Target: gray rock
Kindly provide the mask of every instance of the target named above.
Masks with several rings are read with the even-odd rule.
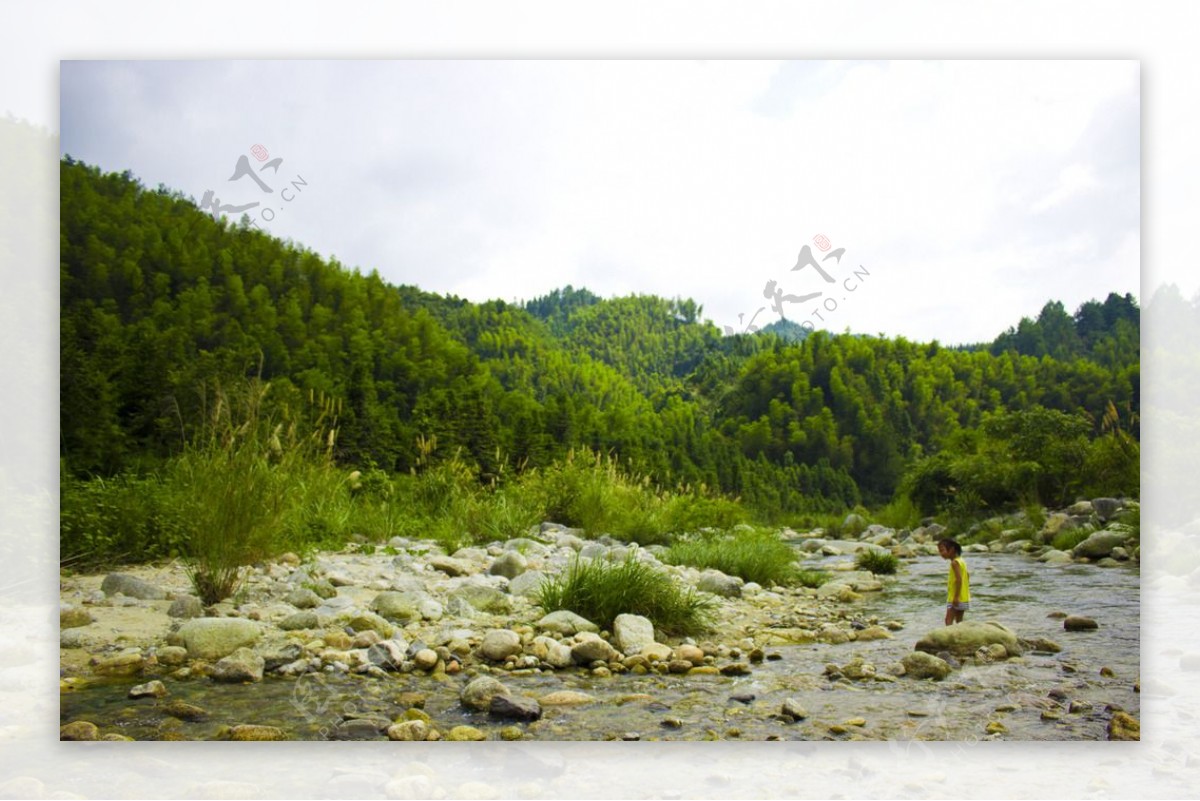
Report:
[[[696,585],[698,590],[711,593],[723,597],[736,598],[741,596],[744,580],[736,576],[729,576],[717,570],[706,570],[700,577]]]
[[[264,672],[270,672],[275,671],[300,659],[303,654],[301,647],[297,644],[293,643],[289,643],[276,650],[267,652],[262,654],[264,662]]]
[[[216,660],[231,654],[239,648],[253,644],[259,638],[261,631],[260,627],[252,621],[239,618],[197,618],[185,622],[179,630],[178,634],[190,658],[197,659]]]
[[[495,678],[488,676],[478,676],[470,681],[463,689],[460,694],[460,703],[469,709],[480,711],[489,711],[493,697],[509,694],[508,688]]]
[[[463,560],[457,559],[447,556],[434,556],[429,561],[430,567],[446,574],[451,577],[455,577],[468,575],[474,571],[471,564]]]
[[[108,596],[120,593],[128,597],[143,600],[164,600],[167,596],[166,592],[159,587],[127,574],[114,573],[109,575],[102,581],[101,590]]]
[[[1123,505],[1121,501],[1117,499],[1105,497],[1106,498],[1096,498],[1091,501],[1093,509],[1100,520],[1106,522],[1116,515]]]
[[[540,571],[528,570],[509,580],[508,590],[511,595],[529,598],[536,598],[540,591],[541,586],[547,575]]]
[[[511,580],[527,570],[528,564],[526,557],[517,551],[511,550],[503,553],[492,562],[487,571],[489,575],[499,575]]]
[[[387,670],[397,670],[405,660],[406,643],[392,639],[387,639],[368,647],[367,656],[369,663]]]
[[[178,646],[173,646],[169,645],[158,648],[156,655],[157,660],[160,665],[171,667],[181,666],[187,661],[187,652],[185,648]]]
[[[189,595],[183,595],[176,598],[172,603],[168,610],[167,614],[171,617],[175,618],[188,619],[202,617],[204,613],[204,608],[202,603],[199,598]]]
[[[628,656],[641,653],[644,648],[655,643],[655,637],[653,624],[649,619],[642,616],[629,614],[621,614],[616,617],[613,626],[613,635],[616,648]]]
[[[1107,558],[1115,547],[1123,545],[1129,537],[1128,533],[1124,531],[1107,529],[1090,534],[1087,539],[1075,546],[1071,554],[1077,558],[1082,557],[1092,559]]]
[[[906,676],[917,679],[931,678],[939,681],[947,677],[951,671],[951,665],[942,659],[932,654],[919,651],[915,651],[908,654],[901,660]]]
[[[411,621],[422,619],[421,603],[427,596],[418,593],[390,591],[377,594],[371,603],[371,609],[384,618],[403,625]]]
[[[808,717],[808,713],[798,700],[791,698],[787,698],[783,703],[781,711],[781,715],[794,721],[802,720]]]
[[[265,665],[265,659],[248,648],[240,648],[228,656],[219,660],[212,668],[210,675],[214,681],[227,683],[250,682],[262,681]]]
[[[463,616],[469,615],[472,611],[504,615],[512,612],[512,603],[510,597],[500,590],[483,584],[464,584],[451,592],[447,602],[447,607],[451,613]]]
[[[147,697],[160,698],[169,694],[169,692],[161,680],[153,680],[144,684],[133,686],[128,693],[128,697],[132,699],[138,699]]]
[[[599,627],[581,616],[568,610],[559,610],[547,614],[535,623],[538,628],[547,631],[551,631],[568,636],[581,632],[599,632]]]
[[[315,608],[321,605],[322,597],[312,590],[306,587],[298,587],[290,592],[284,599],[285,602],[301,610]]]
[[[486,633],[480,646],[480,653],[484,658],[494,661],[504,661],[507,657],[521,653],[522,648],[521,639],[519,635],[508,629],[493,629]]]
[[[310,609],[292,614],[280,621],[278,627],[285,631],[315,629],[320,627],[319,617],[318,614]]]
[[[379,738],[384,735],[388,728],[393,724],[385,718],[352,718],[338,724],[331,735],[332,739],[339,740],[370,740]]]
[[[1010,656],[1020,655],[1021,651],[1016,635],[1012,630],[994,621],[967,621],[933,630],[916,643],[916,650],[934,654],[944,650],[958,656],[971,656],[981,647],[997,643],[1004,645]]]
[[[309,590],[323,600],[328,600],[337,597],[338,593],[336,588],[327,580],[322,579],[305,582],[302,588]]]
[[[1065,510],[1066,514],[1076,517],[1086,517],[1091,515],[1094,510],[1092,501],[1082,500],[1075,503]]]
[[[571,649],[572,658],[575,663],[581,665],[587,665],[598,660],[608,662],[616,658],[616,651],[609,643],[598,637],[594,637],[575,644]]]
[[[538,701],[532,698],[516,697],[506,694],[492,696],[489,706],[489,714],[494,717],[505,719],[512,719],[526,721],[534,721],[540,719],[542,715],[542,709]]]
[[[867,522],[863,517],[855,513],[849,513],[843,520],[841,526],[841,531],[844,536],[856,536],[863,532],[867,527]]]

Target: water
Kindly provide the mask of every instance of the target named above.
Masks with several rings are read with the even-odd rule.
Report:
[[[944,681],[832,681],[823,673],[826,663],[844,665],[857,655],[880,670],[900,660],[923,634],[943,624],[946,562],[933,556],[902,563],[899,575],[885,580],[886,589],[848,607],[853,618],[901,621],[905,625],[891,640],[768,647],[770,658],[742,677],[630,675],[597,678],[572,671],[497,675],[515,693],[540,697],[556,690],[576,690],[597,699],[586,706],[545,707],[541,721],[513,724],[463,709],[457,698],[466,677],[450,677],[442,683],[413,673],[382,680],[342,675],[310,675],[297,680],[270,677],[253,685],[217,685],[206,680],[166,681],[172,700],[196,704],[211,713],[203,721],[183,722],[165,715],[154,699],[127,700],[131,680],[108,682],[61,695],[61,721],[90,720],[105,733],[116,731],[137,739],[213,739],[224,726],[251,723],[279,726],[296,740],[333,737],[344,718],[394,719],[403,714],[400,693],[419,693],[437,729],[445,733],[458,724],[472,725],[495,739],[505,725],[517,725],[527,740],[599,740],[620,738],[697,740],[708,739],[860,739],[914,742],[925,740],[971,741],[987,737],[987,723],[995,721],[1006,730],[995,737],[1023,740],[1103,740],[1112,705],[1139,718],[1139,575],[1135,566],[1104,569],[1086,565],[1048,566],[1014,554],[968,554],[972,583],[972,607],[967,619],[1001,621],[1025,638],[1045,637],[1060,644],[1062,651],[984,665],[966,664]],[[1097,632],[1066,632],[1050,612],[1086,615],[1100,622]],[[795,699],[808,713],[802,721],[787,722],[778,715],[785,699]]]

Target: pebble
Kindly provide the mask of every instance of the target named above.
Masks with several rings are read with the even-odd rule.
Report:
[[[169,692],[161,680],[152,680],[150,682],[132,687],[128,693],[128,698],[135,699],[149,697],[158,698],[166,696]]]
[[[1007,733],[1007,729],[1004,724],[998,721],[990,721],[987,725],[985,730],[989,734],[1002,734]]]

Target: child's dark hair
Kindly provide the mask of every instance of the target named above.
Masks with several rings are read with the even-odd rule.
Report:
[[[949,538],[944,538],[938,541],[938,546],[944,546],[953,551],[957,557],[962,555],[962,547],[956,540]]]

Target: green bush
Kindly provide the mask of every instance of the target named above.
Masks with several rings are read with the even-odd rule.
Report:
[[[169,486],[159,475],[141,476],[123,474],[107,479],[99,478],[83,481],[64,477],[60,485],[60,562],[75,569],[96,569],[122,563],[180,556],[186,547],[186,534],[182,517],[173,506]]]
[[[795,550],[769,531],[755,530],[709,535],[696,535],[676,541],[670,546],[664,557],[666,563],[689,565],[701,569],[714,568],[724,573],[767,586],[771,584],[789,584],[795,581]]]
[[[828,572],[819,570],[806,570],[802,569],[795,572],[793,582],[801,586],[815,589],[828,582],[831,577]]]
[[[1051,547],[1057,550],[1065,551],[1069,552],[1077,545],[1085,540],[1094,532],[1091,528],[1079,528],[1060,532],[1054,536],[1051,543]]]
[[[718,603],[714,597],[698,593],[692,588],[680,588],[672,578],[649,563],[631,556],[616,564],[595,560],[575,559],[562,574],[543,583],[536,600],[547,612],[566,609],[576,613],[604,628],[610,628],[618,615],[626,613],[644,616],[651,620],[657,629],[669,634],[682,636],[703,631],[711,625],[712,615]]]
[[[855,561],[855,566],[860,569],[869,571],[874,574],[893,574],[897,572],[899,561],[895,554],[871,549],[863,549],[858,552]]]

